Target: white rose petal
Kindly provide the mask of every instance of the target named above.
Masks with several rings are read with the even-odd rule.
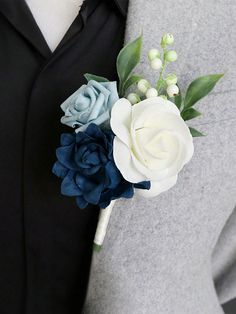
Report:
[[[135,192],[139,195],[147,198],[154,197],[168,190],[174,186],[176,184],[178,176],[177,175],[164,180],[159,182],[157,181],[151,181],[151,186],[150,190],[136,189]]]
[[[165,112],[169,112],[177,115],[180,116],[180,113],[177,107],[170,101],[166,100],[161,97],[154,97],[156,98],[152,98],[146,99],[135,105],[132,109],[132,119],[143,119],[143,113],[146,109],[146,113],[147,117],[149,117],[153,116],[153,111],[158,112],[156,113]]]
[[[127,99],[123,98],[122,98],[115,103],[112,109],[111,116],[110,124],[113,131],[119,139],[120,138],[126,145],[131,146],[131,140],[129,131],[129,127],[131,122],[131,107],[132,107],[130,103]]]
[[[132,157],[130,151],[129,147],[124,144],[118,137],[115,137],[113,145],[114,159],[115,163],[125,179],[130,182],[134,183],[141,182],[146,180],[145,176],[140,173],[134,165]]]

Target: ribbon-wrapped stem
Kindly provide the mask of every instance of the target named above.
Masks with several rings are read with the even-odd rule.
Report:
[[[100,209],[100,213],[98,223],[94,240],[94,250],[96,251],[100,251],[101,248],[106,234],[108,225],[110,218],[115,202],[116,201],[111,201],[110,205],[108,207],[104,209]]]

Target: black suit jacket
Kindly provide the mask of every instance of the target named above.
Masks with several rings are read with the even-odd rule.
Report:
[[[87,0],[84,4],[79,15],[54,53],[51,53],[24,0],[0,0],[0,180],[0,314],[9,313],[13,314],[24,313],[34,314],[61,313],[80,313],[84,302],[91,258],[92,244],[97,221],[98,208],[92,206],[83,211],[76,207],[75,200],[60,196],[60,180],[52,174],[51,169],[55,159],[55,150],[59,143],[60,133],[73,131],[60,124],[61,111],[60,104],[86,81],[82,75],[86,72],[104,76],[112,80],[116,79],[115,63],[117,55],[122,46],[125,24],[126,1]]]

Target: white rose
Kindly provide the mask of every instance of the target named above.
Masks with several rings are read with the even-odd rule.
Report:
[[[123,98],[117,101],[113,107],[111,114],[111,127],[115,135],[113,152],[115,163],[125,179],[130,182],[135,183],[146,181],[151,181],[151,188],[148,192],[139,190],[139,194],[148,197],[156,196],[174,186],[177,180],[177,175],[186,163],[191,159],[194,150],[192,137],[188,127],[183,120],[177,107],[171,102],[160,97],[155,97],[144,100],[133,106],[132,106],[128,100]]]

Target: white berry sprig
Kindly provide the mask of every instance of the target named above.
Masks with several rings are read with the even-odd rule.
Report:
[[[166,95],[166,94],[171,98],[172,98],[178,95],[179,91],[179,89],[177,85],[177,77],[174,73],[169,74],[164,78],[165,71],[168,64],[168,63],[176,61],[178,57],[177,52],[174,50],[168,50],[168,47],[172,45],[174,42],[174,37],[172,34],[166,33],[168,34],[164,34],[161,40],[162,58],[162,66],[160,70],[159,77],[157,81],[157,89],[159,93]],[[152,68],[152,63],[151,66]]]
[[[173,73],[168,74],[164,78],[165,71],[167,67],[168,63],[175,62],[178,57],[176,50],[168,50],[168,47],[174,43],[174,36],[168,33],[163,35],[160,43],[161,51],[153,47],[148,53],[148,58],[151,68],[155,71],[159,71],[159,76],[157,81],[156,86],[152,86],[146,79],[140,79],[137,84],[137,91],[130,94],[127,97],[132,104],[135,104],[145,98],[157,97],[158,95],[163,96],[170,98],[176,97],[179,93],[179,89],[177,85],[177,76]]]

